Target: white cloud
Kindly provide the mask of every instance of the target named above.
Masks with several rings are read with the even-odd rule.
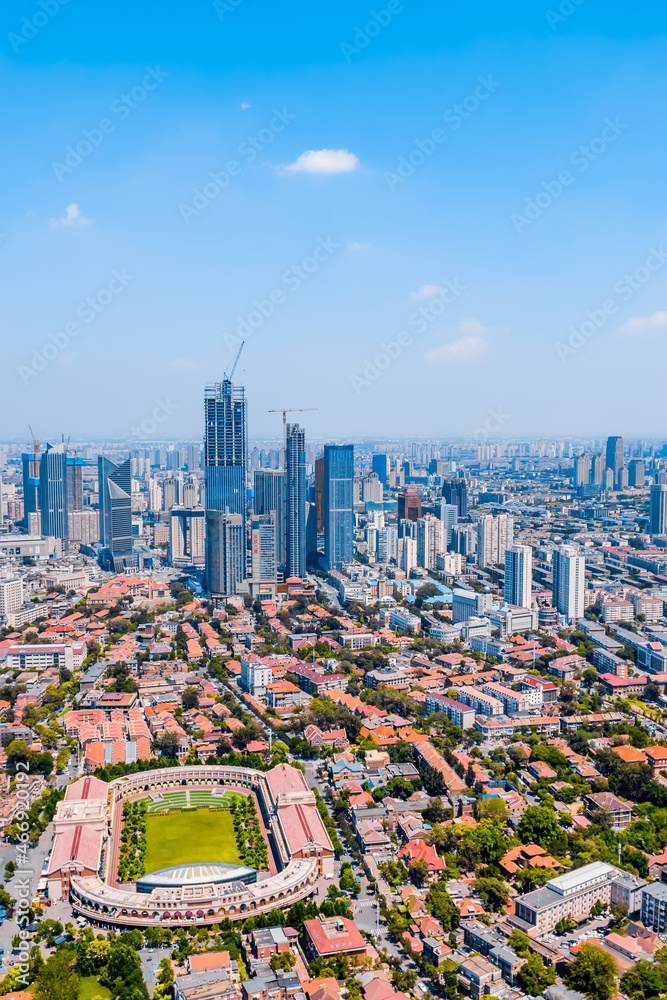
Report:
[[[52,218],[51,221],[52,225],[73,226],[78,226],[92,224],[93,220],[89,219],[82,214],[78,205],[74,203],[66,207],[66,215],[58,219]]]
[[[424,356],[425,360],[430,364],[465,362],[478,360],[485,352],[487,346],[485,341],[482,337],[473,335],[465,335],[458,340],[427,352]]]
[[[354,241],[348,245],[350,250],[357,251],[364,250],[370,248],[371,244],[365,244]]]
[[[242,103],[241,105],[241,109],[245,110],[251,108],[251,105],[247,103]]]
[[[657,330],[667,329],[667,311],[658,311],[647,317],[637,317],[631,318],[619,328],[619,332],[631,335],[647,333]]]
[[[293,163],[286,166],[284,170],[289,173],[303,172],[314,174],[332,174],[354,171],[359,163],[358,157],[346,149],[323,149],[321,150],[309,150],[301,154]]]
[[[192,369],[196,367],[194,362],[187,358],[177,358],[167,362],[167,367],[174,369]]]
[[[443,292],[444,286],[425,284],[415,292],[410,293],[413,300],[420,300],[433,297]]]

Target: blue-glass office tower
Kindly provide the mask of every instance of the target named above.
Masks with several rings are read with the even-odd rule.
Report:
[[[274,519],[276,542],[276,556],[277,566],[282,572],[285,568],[286,561],[285,540],[285,471],[281,469],[263,469],[254,471],[254,514],[264,516],[273,515]]]
[[[205,425],[204,448],[205,497],[207,516],[206,576],[208,593],[219,594],[221,586],[232,587],[227,593],[235,593],[238,585],[245,577],[246,503],[247,438],[247,412],[244,388],[235,386],[226,378],[221,382],[208,385],[205,391]],[[222,522],[217,514],[240,515],[241,521]],[[239,548],[244,549],[239,579]],[[227,567],[230,572],[222,572],[220,567]]]
[[[131,509],[131,459],[127,460],[119,466],[107,458],[98,456],[99,521],[100,539],[103,549],[101,559],[102,565],[115,572],[122,572],[125,568],[133,566],[136,560],[133,554],[132,520]]]
[[[305,433],[297,424],[287,424],[286,431],[285,462],[286,566],[288,576],[303,576],[306,569],[306,488]]]
[[[443,481],[442,494],[448,504],[457,506],[458,516],[463,517],[467,515],[468,501],[468,494],[466,481],[462,478],[454,478]]]
[[[41,512],[41,535],[63,538],[68,537],[67,470],[67,457],[64,443],[54,446],[47,444],[47,450],[41,455],[39,474],[39,508]]]
[[[374,454],[372,457],[372,471],[377,474],[384,488],[388,485],[388,480],[390,472],[391,461],[389,456],[385,454]]]
[[[22,460],[23,486],[24,510],[24,523],[27,531],[29,522],[28,515],[39,511],[39,487],[40,483],[39,476],[39,458],[32,453],[28,454],[22,453]]]
[[[324,445],[324,523],[325,565],[327,569],[340,570],[344,564],[350,564],[353,560],[354,510],[353,496],[354,462],[354,445]]]

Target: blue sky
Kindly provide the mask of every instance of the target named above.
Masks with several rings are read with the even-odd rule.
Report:
[[[38,437],[124,437],[163,404],[158,434],[168,438],[200,437],[203,383],[222,377],[241,335],[247,338],[238,373],[248,389],[251,436],[280,433],[273,406],[319,407],[303,421],[310,437],[473,435],[491,413],[502,413],[500,435],[665,435],[664,396],[667,320],[667,239],[665,196],[666,10],[655,2],[632,9],[613,0],[534,2],[391,0],[277,4],[267,0],[107,3],[12,0],[0,12],[0,66],[4,139],[1,157],[0,270],[2,281],[1,439],[24,438],[31,423]]]

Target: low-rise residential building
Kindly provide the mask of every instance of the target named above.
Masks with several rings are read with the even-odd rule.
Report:
[[[442,712],[455,724],[465,730],[470,729],[474,726],[476,710],[472,707],[438,692],[426,693],[425,706],[427,714],[435,712]]]

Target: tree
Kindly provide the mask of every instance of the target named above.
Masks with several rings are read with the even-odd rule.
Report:
[[[517,829],[517,834],[524,845],[534,843],[544,847],[550,840],[557,836],[559,831],[557,815],[552,810],[538,806],[529,806],[524,813]]]
[[[617,903],[612,906],[610,911],[611,915],[611,923],[616,927],[620,927],[626,918],[627,918],[629,909],[627,904],[623,903]]]
[[[632,1000],[640,1000],[645,997],[650,998],[657,997],[667,992],[667,978],[661,966],[644,960],[640,960],[625,972],[620,981],[620,986],[624,994]]]
[[[410,862],[409,869],[412,880],[419,886],[423,885],[426,880],[427,880],[430,870],[428,862],[424,857]]]
[[[481,898],[487,903],[489,908],[494,911],[500,910],[509,900],[509,891],[501,879],[484,877],[476,879],[473,883],[473,887],[478,891]]]
[[[529,953],[530,940],[527,935],[522,932],[516,927],[511,933],[508,939],[508,943],[518,956],[525,956]]]
[[[555,969],[544,965],[542,959],[537,953],[531,952],[528,956],[526,962],[521,967],[517,976],[518,983],[529,996],[539,996],[546,987],[555,983],[556,979]]]
[[[479,821],[486,818],[499,822],[504,827],[508,819],[508,810],[503,800],[495,795],[490,797],[479,799],[476,804],[477,817]]]
[[[58,951],[49,957],[38,974],[33,995],[35,1000],[69,1000],[79,994],[79,976],[71,967],[73,953],[68,951]]]
[[[153,1000],[172,1000],[174,993],[173,983],[175,978],[173,968],[169,959],[165,957],[160,961],[157,984],[153,993]]]
[[[271,955],[270,964],[271,969],[275,971],[282,970],[288,970],[294,967],[296,963],[296,958],[292,951],[289,950],[282,953]]]
[[[175,732],[166,732],[156,741],[160,756],[172,759],[176,759],[179,745],[179,735]]]
[[[458,928],[460,921],[460,911],[447,891],[445,881],[440,881],[430,887],[425,898],[425,903],[428,910],[442,925],[446,934]]]
[[[542,886],[548,881],[556,876],[555,870],[550,867],[545,868],[528,868],[520,870],[515,877],[516,885],[525,893]]]
[[[588,1000],[609,1000],[614,993],[616,980],[616,968],[613,957],[607,952],[592,944],[583,944],[580,949],[574,961],[568,966],[563,975],[564,980],[569,987],[585,994]]]
[[[421,772],[422,785],[430,797],[435,797],[446,796],[447,790],[444,777],[440,771],[430,766],[426,766]]]
[[[193,686],[186,686],[181,697],[182,704],[185,709],[190,709],[198,707],[199,703],[199,694],[197,688]]]
[[[9,743],[6,751],[7,757],[7,769],[11,771],[15,771],[18,763],[27,764],[30,753],[29,748],[26,742],[22,740],[14,740]]]

